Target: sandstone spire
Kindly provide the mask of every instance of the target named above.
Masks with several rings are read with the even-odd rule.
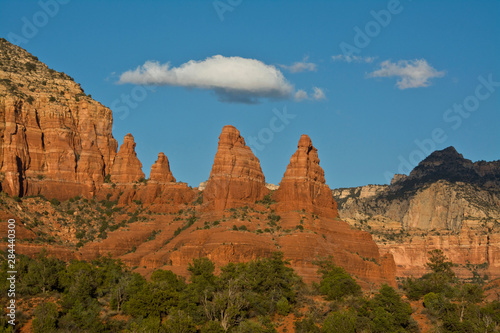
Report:
[[[260,163],[245,142],[239,131],[234,127],[228,125],[223,128],[219,138],[218,148],[208,182],[204,192],[204,202],[208,202],[213,209],[220,210],[252,204],[257,200],[261,200],[268,191],[265,186],[265,178],[260,166]]]
[[[328,217],[335,217],[338,215],[337,210],[337,205],[333,198],[331,190],[325,183],[324,172],[319,163],[319,159],[316,148],[312,144],[311,139],[306,135],[302,135],[299,141],[297,150],[292,156],[279,188],[273,197],[278,201],[278,205],[277,209],[280,211],[302,210]]]
[[[170,169],[168,158],[166,156],[163,152],[160,152],[157,161],[152,165],[150,175],[150,180],[155,181],[162,183],[169,182],[176,182],[176,179],[174,178]]]
[[[142,169],[142,164],[137,157],[135,150],[135,144],[133,136],[130,133],[125,136],[123,143],[115,157],[111,170],[111,181],[114,183],[129,183],[137,181],[145,176],[141,169]]]

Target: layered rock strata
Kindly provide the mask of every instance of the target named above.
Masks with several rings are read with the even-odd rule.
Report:
[[[289,164],[281,182],[273,197],[277,202],[277,211],[303,210],[327,217],[335,217],[338,215],[337,210],[337,205],[333,198],[331,190],[325,183],[324,171],[320,166],[317,150],[312,144],[311,139],[306,135],[302,135],[298,144],[297,150],[292,156]]]
[[[208,182],[204,191],[204,201],[210,209],[221,210],[252,204],[261,199],[269,192],[265,185],[265,178],[260,166],[259,160],[245,143],[244,139],[235,127],[227,125],[223,127],[222,131],[219,137],[218,148]]]
[[[59,73],[50,69],[36,58],[24,50],[0,38],[0,189],[12,196],[41,195],[63,199],[82,194],[88,196],[94,195],[110,169],[116,152],[117,144],[111,133],[112,125],[112,111],[90,98],[73,79],[63,73]]]
[[[142,164],[138,158],[135,150],[136,144],[132,135],[129,132],[124,138],[123,144],[120,147],[120,149],[115,157],[110,174],[110,181],[116,184],[125,183],[132,183],[144,179],[145,175],[142,171]]]

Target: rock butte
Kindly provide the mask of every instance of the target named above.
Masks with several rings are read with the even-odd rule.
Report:
[[[246,144],[239,131],[233,126],[228,125],[223,127],[222,131],[219,137],[218,149],[215,157],[214,162],[204,193],[203,199],[209,209],[221,210],[253,204],[258,200],[261,200],[269,191],[265,186],[265,178],[258,159]]]
[[[110,181],[117,184],[137,182],[145,177],[145,175],[142,171],[142,164],[137,157],[135,150],[136,145],[133,137],[129,132],[124,138],[123,143],[120,148],[114,159],[110,174]]]
[[[152,165],[149,179],[156,182],[163,183],[176,182],[176,180],[172,174],[170,167],[169,162],[167,158],[163,152],[160,152],[157,161]]]
[[[279,187],[274,194],[273,198],[278,202],[277,209],[279,211],[302,210],[324,216],[333,218],[337,216],[337,205],[330,189],[325,183],[324,171],[320,166],[317,150],[312,144],[311,139],[306,135],[302,135],[298,144],[297,150],[292,156]]]

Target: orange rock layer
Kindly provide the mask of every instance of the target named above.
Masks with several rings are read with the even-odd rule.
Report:
[[[330,189],[325,183],[324,171],[320,166],[317,150],[312,144],[311,139],[306,135],[302,135],[298,144],[297,150],[292,156],[286,171],[278,189],[274,194],[274,197],[277,202],[277,211],[302,210],[324,216],[333,218],[338,216],[337,205]]]
[[[265,178],[260,166],[260,162],[248,146],[246,146],[245,141],[236,128],[228,125],[223,128],[219,138],[218,148],[208,182],[204,191],[204,201],[209,209],[222,210],[252,204],[261,199],[269,192],[265,186]]]

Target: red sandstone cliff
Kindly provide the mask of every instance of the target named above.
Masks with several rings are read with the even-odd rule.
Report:
[[[48,197],[63,199],[83,194],[89,196],[94,195],[98,186],[103,182],[105,176],[110,170],[116,151],[117,144],[111,133],[112,123],[112,111],[85,95],[81,87],[65,74],[53,71],[26,51],[1,39],[0,44],[0,176],[1,190],[9,194],[18,196],[42,194]]]

